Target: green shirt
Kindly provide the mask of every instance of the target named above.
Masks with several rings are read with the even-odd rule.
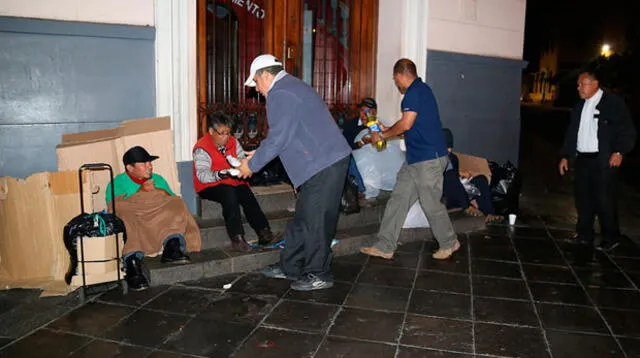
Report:
[[[135,193],[140,190],[141,186],[133,181],[126,172],[116,176],[113,181],[114,185],[115,195],[117,197],[124,195],[125,200]],[[164,190],[172,196],[176,196],[170,188],[166,180],[160,175],[153,173],[150,179],[154,181],[155,188]],[[106,191],[106,202],[108,203],[112,200],[111,193],[111,183],[108,184]]]

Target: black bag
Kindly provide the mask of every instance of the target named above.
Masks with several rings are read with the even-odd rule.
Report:
[[[519,208],[519,197],[522,185],[522,177],[517,167],[508,161],[505,165],[500,165],[494,162],[488,162],[492,173],[491,186],[492,201],[497,215],[506,215],[517,212]]]
[[[347,175],[342,195],[341,200],[340,210],[347,215],[360,212],[358,186],[355,177],[352,175]]]
[[[69,253],[71,259],[69,269],[65,276],[65,283],[70,284],[73,276],[76,274],[78,264],[77,249],[78,239],[82,237],[102,237],[122,233],[124,242],[126,243],[126,229],[123,221],[113,214],[104,212],[90,214],[84,213],[77,216],[67,223],[63,232],[63,238],[65,246]]]
[[[278,184],[285,183],[290,183],[288,176],[279,158],[275,158],[275,159],[268,163],[263,169],[258,172],[253,174],[250,180],[251,186],[265,186]]]

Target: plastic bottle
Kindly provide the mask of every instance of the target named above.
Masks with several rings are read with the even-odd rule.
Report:
[[[365,112],[367,117],[367,121],[366,125],[372,133],[373,132],[381,132],[381,129],[377,119],[369,109],[366,109]],[[387,143],[385,139],[380,140],[373,144],[378,151],[382,151],[387,148]]]

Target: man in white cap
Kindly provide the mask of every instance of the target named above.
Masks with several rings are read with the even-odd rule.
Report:
[[[265,54],[255,58],[250,67],[250,74],[244,85],[254,87],[266,98],[267,119],[269,127],[268,135],[252,155],[242,161],[240,177],[249,177],[278,156],[295,188],[299,189],[294,218],[288,225],[285,232],[286,243],[279,263],[261,271],[266,276],[294,280],[290,287],[295,290],[308,291],[333,287],[333,278],[331,272],[332,251],[330,245],[336,231],[341,195],[344,186],[351,150],[323,100],[311,86],[285,72],[282,63],[272,55]]]

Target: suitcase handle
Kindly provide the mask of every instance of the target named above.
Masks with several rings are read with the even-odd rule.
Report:
[[[81,213],[85,215],[84,204],[83,189],[82,172],[85,170],[102,170],[109,169],[111,187],[112,201],[113,214],[116,215],[115,201],[115,191],[113,183],[113,169],[111,165],[104,163],[87,163],[89,164],[84,164],[79,168],[78,172],[80,195]]]

